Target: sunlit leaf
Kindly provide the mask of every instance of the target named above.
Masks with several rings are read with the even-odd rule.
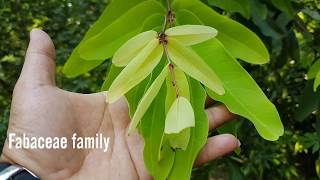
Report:
[[[316,77],[317,74],[320,70],[320,59],[316,61],[311,67],[307,74],[308,79],[312,79]]]
[[[176,40],[172,38],[168,38],[169,43],[168,44],[168,52],[170,57],[174,63],[186,73],[195,79],[196,79],[202,83],[210,89],[211,89],[221,95],[224,94],[224,89],[220,80],[212,69],[210,69],[206,63],[191,49],[183,46],[181,43]]]
[[[162,13],[156,13],[152,15],[146,19],[143,25],[142,31],[144,32],[146,31],[153,30],[159,32],[161,31],[159,30],[163,28],[162,27],[164,19],[164,14]]]
[[[273,141],[278,139],[284,132],[283,126],[276,108],[268,99],[263,92],[252,78],[230,54],[226,51],[221,43],[216,38],[209,41],[193,46],[194,50],[199,54],[209,67],[213,69],[221,79],[226,92],[223,96],[221,96],[209,90],[207,91],[212,98],[225,104],[231,112],[243,116],[252,122],[259,133],[265,139]]]
[[[176,134],[168,134],[167,137],[170,143],[170,146],[175,149],[179,149],[186,150],[187,147],[189,143],[190,137],[190,128],[187,128]]]
[[[174,161],[175,154],[167,143],[162,146],[163,137],[165,122],[164,123],[165,115],[164,107],[165,91],[165,86],[162,86],[158,94],[147,111],[144,117],[142,118],[140,126],[140,131],[143,137],[144,141],[144,153],[143,151],[144,158],[144,162],[145,166],[148,171],[148,173],[154,177],[154,179],[165,180],[169,174],[172,168]]]
[[[81,57],[87,60],[104,59],[112,57],[116,50],[124,43],[139,32],[140,32],[142,26],[145,20],[150,16],[156,13],[164,13],[164,9],[160,3],[154,0],[149,0],[141,3],[136,6],[128,11],[102,31],[100,33],[81,44],[79,51]]]
[[[181,132],[184,128],[194,127],[195,123],[195,119],[193,109],[190,103],[187,98],[182,97],[178,97],[172,105],[167,114],[165,122],[165,133],[168,134],[175,134]]]
[[[186,179],[191,179],[191,174],[194,163],[199,152],[203,147],[207,141],[208,133],[208,122],[207,115],[204,109],[204,105],[206,96],[205,92],[199,82],[189,78],[190,92],[190,101],[194,110],[195,116],[195,127],[191,128],[191,134],[188,145],[187,149],[185,151],[181,149],[177,149],[173,167],[170,174],[168,178],[169,180]]]
[[[91,27],[87,32],[82,40],[76,48],[75,48],[64,66],[63,71],[68,77],[72,77],[77,76],[90,70],[94,68],[103,62],[106,59],[98,59],[90,61],[86,61],[86,60],[81,58],[78,51],[81,44],[85,42],[88,39],[96,35],[101,32],[101,31],[112,23],[117,19],[124,13],[141,2],[146,1],[144,0],[129,0],[131,1],[123,0],[113,0],[105,9],[102,14],[99,18]]]
[[[183,9],[176,11],[176,23],[179,25],[189,24],[194,25],[203,25],[203,24],[199,18],[192,12],[188,10],[184,9]]]
[[[165,67],[159,75],[154,81],[147,91],[144,95],[139,104],[137,108],[137,110],[132,118],[128,131],[129,134],[131,134],[136,127],[147,110],[153,101],[160,89],[168,73],[168,66],[165,66]]]
[[[105,91],[109,90],[110,87],[112,83],[120,73],[120,72],[124,69],[120,67],[116,67],[116,66],[112,64],[108,67],[107,76],[107,77],[103,84],[101,88],[101,91]]]
[[[109,90],[107,97],[107,102],[112,103],[119,99],[122,96],[148,76],[159,62],[162,56],[163,52],[163,47],[159,44],[158,39],[154,39],[129,63],[113,82]]]
[[[270,57],[267,49],[263,43],[256,34],[241,24],[225,16],[219,14],[209,7],[200,1],[186,0],[175,0],[173,4],[175,9],[182,9],[184,8],[194,13],[204,24],[212,27],[218,30],[217,38],[222,42],[225,47],[234,57],[239,58],[250,63],[257,64],[263,64],[269,61]]]
[[[119,67],[122,67],[127,65],[143,48],[153,39],[157,37],[157,32],[153,31],[148,31],[144,32],[135,36],[129,40],[124,44],[116,51],[112,60],[112,63]]]
[[[175,82],[176,86],[178,89],[179,96],[181,96],[186,98],[190,101],[190,97],[189,86],[187,78],[183,71],[181,70],[177,67],[175,67],[174,70]],[[169,74],[166,79],[167,79],[166,83],[167,87],[167,92],[165,104],[166,114],[170,108],[172,104],[175,100],[177,95],[176,89],[173,85],[173,81],[172,74]]]
[[[203,42],[216,36],[218,32],[217,31],[217,30],[213,28],[208,26],[196,25],[182,25],[180,26],[173,27],[165,31],[166,35],[167,35],[174,38],[180,42],[181,43],[188,46],[191,45],[197,44]]]

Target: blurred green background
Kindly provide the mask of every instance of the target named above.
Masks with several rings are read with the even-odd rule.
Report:
[[[194,170],[193,179],[309,179],[320,179],[320,91],[312,92],[312,80],[308,80],[306,74],[313,63],[320,58],[320,0],[207,0],[203,1],[219,12],[240,22],[258,34],[267,46],[271,54],[271,63],[261,66],[243,64],[267,95],[277,107],[285,127],[285,135],[275,142],[269,142],[262,139],[249,122],[240,118],[220,130],[233,128],[233,133],[242,141],[241,150]],[[89,27],[97,18],[107,4],[108,0],[0,0],[0,146],[2,147],[6,137],[6,131],[9,115],[12,90],[20,72],[29,37],[29,31],[33,28],[40,28],[46,31],[52,38],[56,47],[57,61],[57,83],[59,87],[67,90],[84,93],[98,92],[105,77],[108,62],[86,74],[73,79],[66,78],[62,73],[63,65],[73,49],[81,39]],[[218,132],[212,132],[212,136]]]

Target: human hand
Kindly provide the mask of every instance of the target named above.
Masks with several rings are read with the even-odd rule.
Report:
[[[67,149],[9,149],[7,140],[3,150],[2,159],[23,166],[32,171],[42,179],[151,179],[144,167],[143,154],[143,141],[137,132],[127,137],[127,128],[130,122],[126,101],[122,99],[113,104],[105,104],[105,93],[87,94],[81,94],[65,91],[55,86],[55,53],[54,46],[48,35],[44,32],[40,30],[32,30],[30,37],[30,41],[22,71],[14,90],[8,130],[8,134],[13,133],[20,135],[24,133],[30,137],[71,137],[73,133],[83,137],[94,137],[97,133],[101,133],[105,137],[110,137],[109,150],[106,152],[100,149],[81,150],[71,148],[69,145]],[[232,151],[239,145],[238,140],[232,135],[225,134],[208,138],[207,143],[198,157],[195,165],[198,166]],[[207,109],[209,121],[209,129],[212,130],[224,123],[232,119],[233,115],[223,106],[219,106]]]

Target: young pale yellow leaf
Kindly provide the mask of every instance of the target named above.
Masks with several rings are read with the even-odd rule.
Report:
[[[112,61],[115,66],[122,67],[127,65],[131,60],[135,58],[144,47],[153,39],[157,37],[157,32],[155,31],[147,31],[142,33],[141,33],[134,37],[129,40],[116,51],[112,60]]]
[[[315,77],[314,84],[314,92],[316,92],[320,84],[320,70]]]
[[[176,134],[187,128],[192,127],[194,127],[195,123],[195,118],[193,109],[190,103],[186,98],[182,97],[178,97],[172,105],[167,114],[165,122],[165,133],[168,134]]]
[[[169,142],[172,148],[177,149],[179,149],[186,150],[186,149],[188,146],[190,138],[190,128],[187,128],[183,130],[179,133],[177,134],[169,134],[167,135],[169,140]]]
[[[186,73],[195,79],[199,81],[213,91],[220,95],[224,95],[225,91],[221,82],[214,71],[202,60],[202,58],[191,49],[184,46],[180,42],[173,38],[168,38],[168,50],[169,56],[174,63]]]
[[[107,102],[112,103],[119,99],[122,96],[138,84],[148,76],[160,61],[163,54],[163,47],[159,43],[158,39],[152,39],[148,44],[122,71],[117,77],[112,84],[109,89],[107,97]]]
[[[128,134],[130,134],[133,132],[143,116],[148,109],[151,104],[161,88],[162,85],[168,73],[168,66],[165,66],[161,73],[159,75],[154,81],[144,95],[141,100],[137,107],[137,109],[132,119],[128,130]]]
[[[182,96],[190,100],[190,95],[189,86],[187,78],[185,74],[180,68],[176,67],[174,69],[175,83],[179,90],[179,96]],[[167,91],[165,105],[165,112],[167,113],[171,106],[174,101],[175,101],[176,97],[176,90],[174,86],[173,85],[173,79],[171,74],[170,73],[167,77],[166,86],[167,84]]]
[[[200,43],[215,37],[217,34],[218,33],[216,29],[213,28],[208,26],[198,25],[184,25],[180,26],[177,26],[169,29],[165,32],[169,37],[173,37],[174,38],[184,45],[186,45],[188,46]]]

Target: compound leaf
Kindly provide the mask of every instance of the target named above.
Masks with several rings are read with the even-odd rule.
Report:
[[[191,49],[184,46],[178,41],[173,38],[169,37],[168,40],[169,41],[168,46],[168,50],[169,56],[174,63],[182,70],[189,75],[195,79],[196,79],[202,83],[209,88],[221,95],[224,94],[224,89],[220,80],[212,69],[210,69],[206,63]]]
[[[148,45],[125,67],[113,82],[109,90],[107,98],[107,102],[112,103],[117,100],[131,89],[137,85],[148,76],[159,62],[162,56],[163,52],[163,46],[159,45],[158,38],[150,41]]]
[[[175,157],[174,164],[170,174],[168,178],[169,180],[184,179],[191,179],[191,174],[194,163],[199,152],[203,147],[207,141],[208,133],[208,122],[207,115],[204,109],[204,107],[206,96],[205,92],[202,87],[200,83],[193,79],[189,78],[190,92],[190,101],[192,105],[194,111],[195,117],[195,127],[189,129],[191,133],[187,149],[185,151],[181,149],[177,149]]]
[[[124,43],[129,39],[141,31],[142,26],[145,20],[150,16],[157,13],[164,13],[164,9],[162,5],[158,2],[154,0],[149,0],[141,3],[137,5],[128,11],[118,19],[111,24],[101,32],[95,36],[82,43],[79,50],[80,56],[84,59],[89,60],[102,59],[106,59],[112,57],[116,50]]]

